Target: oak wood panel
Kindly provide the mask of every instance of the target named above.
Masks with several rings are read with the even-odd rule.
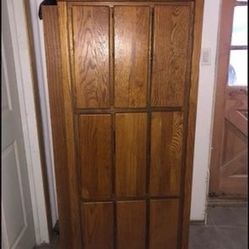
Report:
[[[146,106],[147,86],[148,57],[149,31],[149,7],[124,6],[116,7],[114,9],[114,65],[115,85],[114,83],[115,91],[115,107],[142,107]]]
[[[109,8],[100,6],[96,7],[90,6],[73,6],[72,8],[74,43],[74,81],[76,107],[81,108],[101,108],[108,107],[110,103],[109,67]]]
[[[116,139],[115,143],[116,145],[116,190],[117,196],[135,196],[139,197],[145,194],[145,185],[146,163],[146,148],[147,138],[146,134],[147,130],[147,113],[130,113],[128,114],[116,114],[115,121]]]
[[[153,58],[151,103],[152,106],[183,106],[184,94],[186,79],[187,66],[189,65],[188,50],[190,24],[190,6],[181,6],[173,5],[171,6],[156,6],[154,12],[154,37]]]
[[[118,202],[117,205],[117,249],[145,249],[146,221],[146,206],[145,201],[128,201],[126,202]]]
[[[98,115],[79,115],[79,148],[80,166],[79,164],[81,175],[80,173],[81,185],[81,196],[84,198],[106,198],[111,197],[112,193],[112,124],[111,115],[105,114]]]
[[[188,104],[188,109],[186,121],[187,125],[186,143],[185,162],[185,166],[183,171],[182,192],[183,197],[181,203],[182,209],[180,218],[181,224],[180,223],[181,239],[178,246],[182,249],[187,249],[189,242],[189,230],[190,214],[191,200],[192,182],[193,162],[194,152],[195,130],[197,103],[199,68],[201,46],[202,28],[203,14],[204,4],[204,0],[196,0],[194,5],[192,4],[193,11],[191,20],[193,20],[192,31],[192,44],[191,73],[191,82],[189,92],[189,96],[187,100]]]
[[[177,241],[178,219],[178,206],[179,208],[178,200],[174,199],[170,200],[152,200],[150,203],[150,242],[149,249],[177,249]]]
[[[110,201],[106,203],[90,203],[82,204],[82,233],[84,244],[84,249],[112,249],[113,247],[113,205]]]
[[[150,170],[151,168],[150,177],[150,194],[155,196],[166,195],[170,195],[174,196],[179,195],[180,187],[180,173],[182,161],[183,120],[183,113],[179,112],[158,112],[152,113],[151,128],[151,163]]]
[[[73,237],[64,240],[69,240],[71,244],[70,247],[75,248],[80,248],[82,244],[81,238],[80,223],[79,214],[80,216],[80,208],[78,196],[78,182],[77,173],[75,143],[74,119],[72,101],[72,85],[71,78],[69,45],[70,45],[68,34],[68,15],[66,3],[60,2],[58,5],[58,13],[60,42],[61,66],[61,77],[60,87],[62,88],[63,94],[64,113],[66,142],[67,164],[67,171],[68,175],[70,199],[67,200],[67,203],[70,207],[70,219],[71,223],[69,224],[72,231],[71,236]]]
[[[42,6],[43,20],[45,47],[46,59],[47,73],[49,96],[53,143],[54,164],[56,177],[56,185],[58,193],[57,199],[58,211],[60,220],[60,235],[61,233],[60,242],[61,248],[64,249],[72,247],[73,232],[71,225],[71,214],[70,205],[68,205],[68,200],[70,200],[70,191],[68,175],[66,141],[65,127],[64,102],[63,91],[60,86],[61,82],[61,75],[62,73],[60,56],[61,56],[59,36],[58,10],[56,6]]]

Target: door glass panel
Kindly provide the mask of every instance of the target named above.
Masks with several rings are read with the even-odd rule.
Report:
[[[247,50],[231,50],[230,55],[229,71],[228,76],[228,85],[231,86],[246,86],[247,84],[247,73],[248,75],[247,68]]]
[[[247,14],[248,14],[247,10],[247,6],[238,6],[234,8],[233,28],[232,35],[232,45],[247,45]]]

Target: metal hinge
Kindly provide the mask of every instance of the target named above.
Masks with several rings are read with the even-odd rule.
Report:
[[[42,2],[41,3],[39,7],[39,10],[38,15],[40,20],[42,20],[42,10],[41,6],[44,5],[57,5],[57,0],[45,0]]]

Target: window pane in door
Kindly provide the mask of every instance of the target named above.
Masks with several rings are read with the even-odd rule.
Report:
[[[228,85],[231,86],[246,86],[248,82],[247,79],[247,73],[248,75],[247,68],[247,51],[246,49],[244,50],[231,50],[230,55],[230,60],[228,74]]]
[[[247,45],[247,14],[248,16],[247,6],[238,6],[234,8],[233,26],[232,37],[232,45]]]

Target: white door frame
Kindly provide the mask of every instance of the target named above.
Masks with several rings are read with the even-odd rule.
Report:
[[[58,219],[57,193],[56,190],[56,184],[54,164],[53,149],[53,145],[51,125],[50,108],[49,101],[48,86],[47,77],[46,62],[45,49],[43,27],[43,21],[38,18],[38,14],[40,5],[43,0],[29,0],[30,9],[31,13],[31,17],[33,36],[36,68],[40,101],[42,121],[45,155],[47,170],[48,183],[52,222],[53,227]]]
[[[31,58],[27,25],[25,10],[24,1],[20,0],[8,0],[7,3],[10,20],[10,26],[14,58],[17,80],[17,86],[20,105],[21,118],[24,138],[25,151],[27,162],[32,204],[36,239],[36,244],[38,245],[44,242],[49,242],[48,225],[43,182],[38,134],[35,106]]]

